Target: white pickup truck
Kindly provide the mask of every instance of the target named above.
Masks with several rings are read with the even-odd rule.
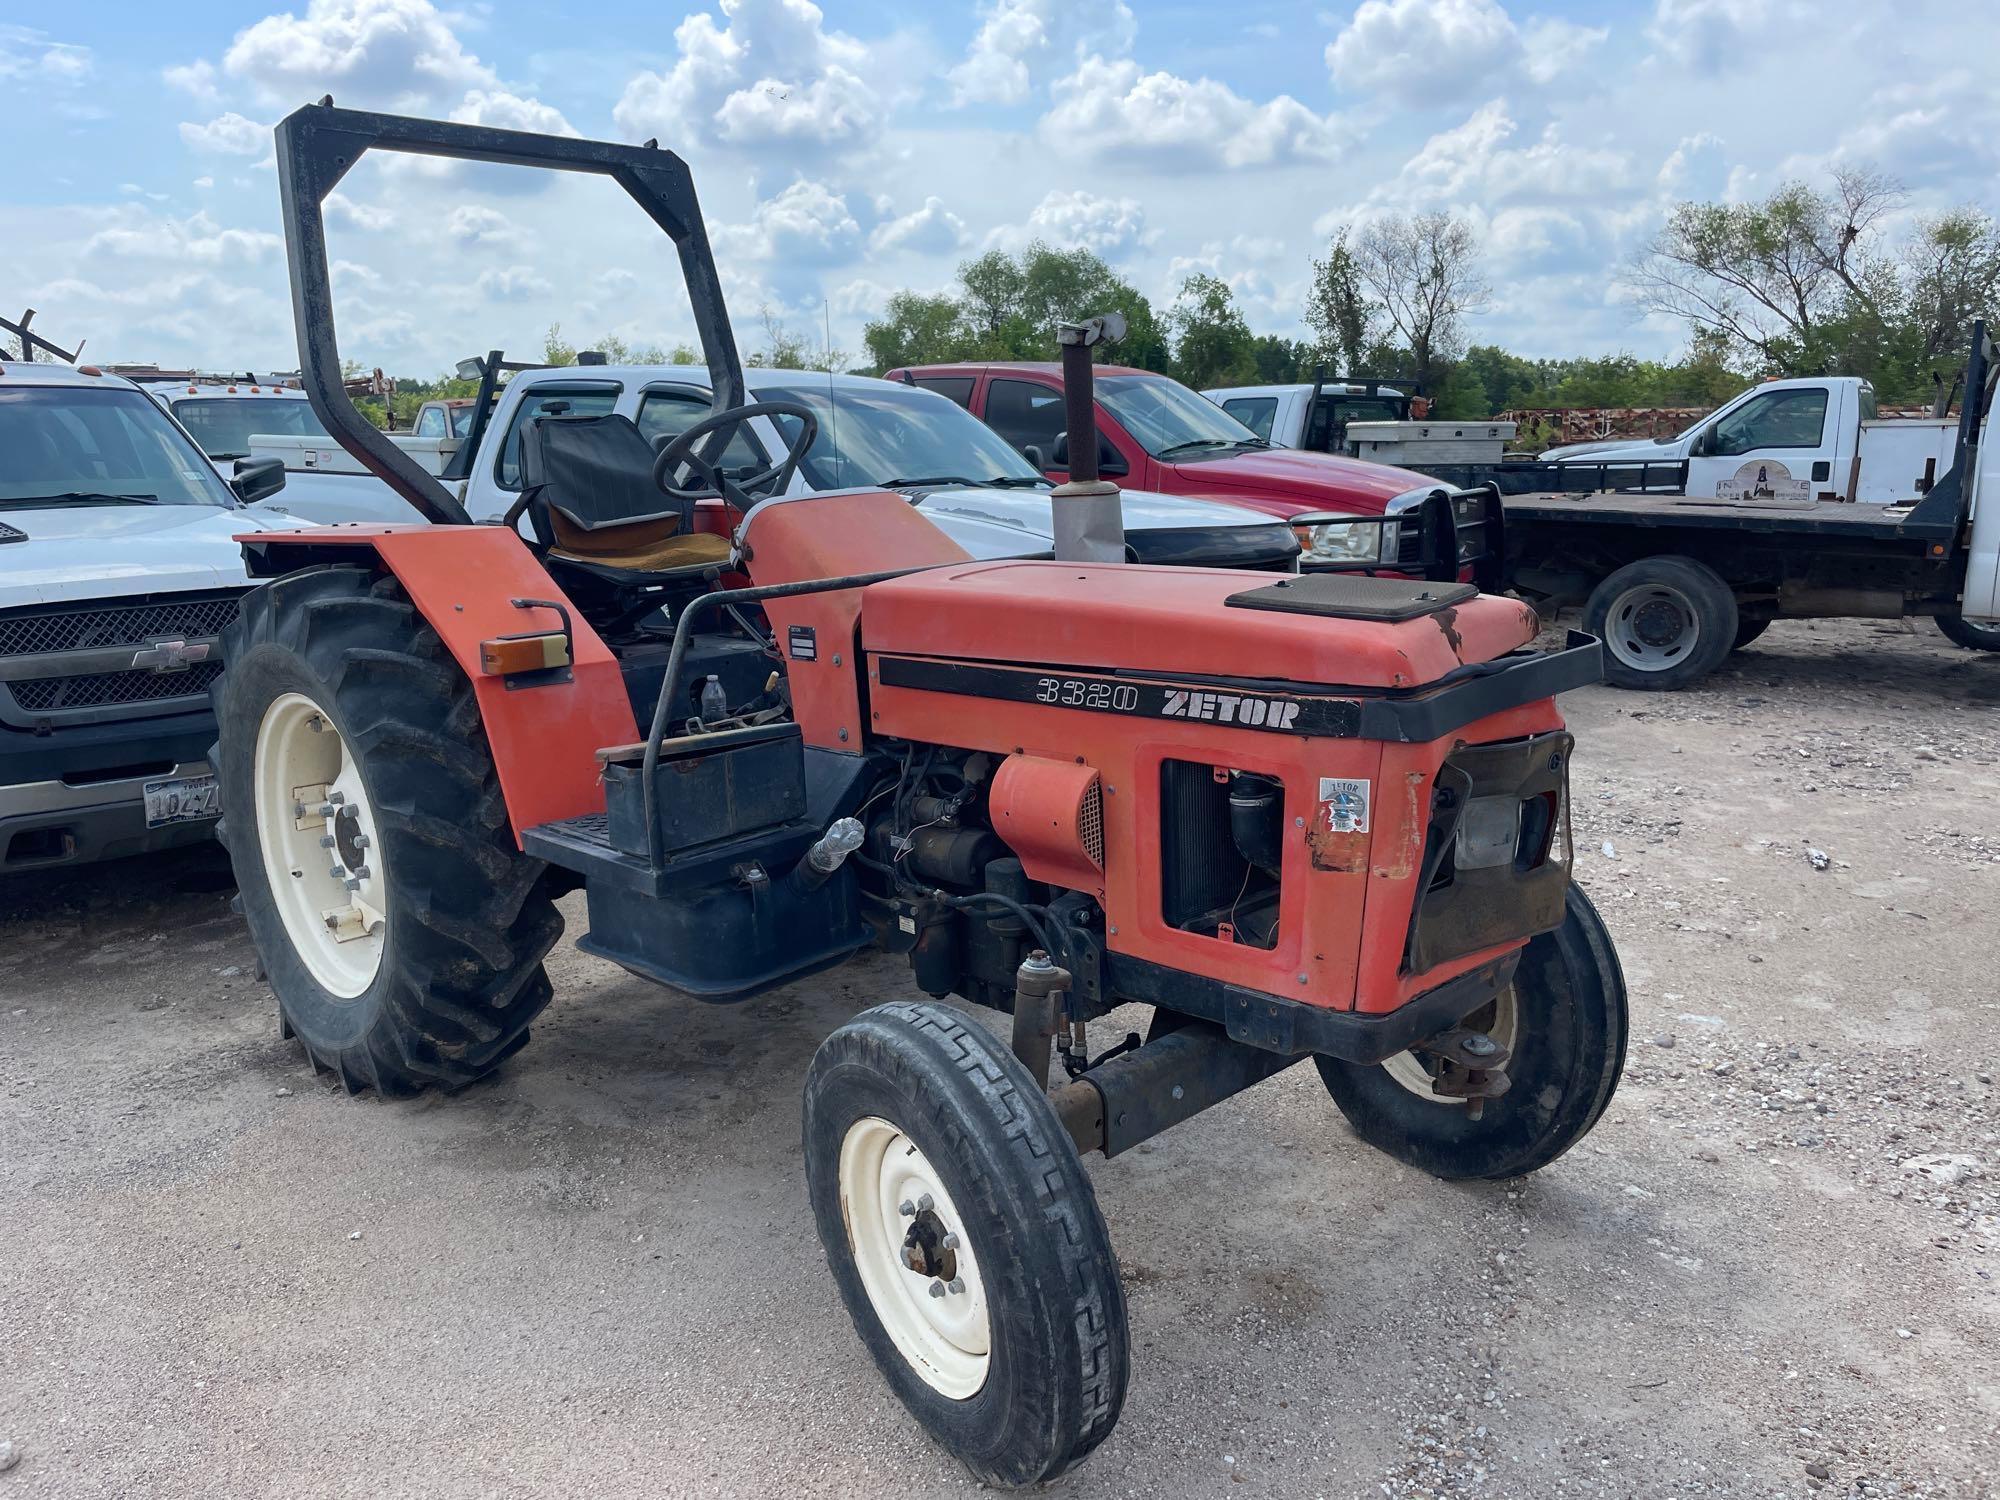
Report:
[[[1880,504],[1906,503],[1926,493],[1951,463],[1959,424],[1956,418],[1878,419],[1875,394],[1869,381],[1852,376],[1773,380],[1749,388],[1675,436],[1653,440],[1613,440],[1560,446],[1543,452],[1541,460],[1563,464],[1686,463],[1686,478],[1678,491],[1690,496],[1780,504],[1830,500]]]
[[[220,636],[249,586],[237,534],[296,526],[261,503],[285,482],[278,465],[249,463],[227,484],[186,433],[130,382],[86,366],[0,362],[0,875],[204,841],[216,816],[215,782],[205,760],[215,732],[207,688],[222,668]]]
[[[1346,428],[1350,422],[1373,423],[1405,420],[1412,415],[1412,396],[1377,380],[1343,380],[1322,380],[1307,384],[1276,384],[1207,389],[1202,394],[1274,446],[1343,454],[1347,453]]]
[[[747,400],[785,400],[807,405],[820,417],[819,438],[789,481],[786,493],[799,494],[861,486],[903,489],[922,512],[976,558],[993,558],[1046,552],[1054,544],[1051,485],[1017,450],[954,402],[924,389],[871,377],[755,368],[746,371]],[[475,521],[500,520],[520,497],[520,427],[534,415],[564,411],[579,415],[623,413],[655,444],[682,433],[710,411],[710,375],[704,366],[579,365],[528,369],[514,375],[502,389],[488,420],[446,483]],[[1221,502],[1128,490],[1122,497],[1128,547],[1138,561],[1296,571],[1299,546],[1292,528],[1276,517]],[[334,520],[410,523],[420,519],[388,486],[367,476],[320,470],[290,473],[285,505],[295,514]],[[726,467],[746,473],[766,469],[788,442],[769,418],[746,421],[725,456]]]
[[[294,486],[270,511],[321,524],[356,519],[368,513],[382,487],[325,432],[302,389],[252,374],[239,378],[137,379],[137,385],[173,415],[222,471],[239,461],[275,457],[289,476],[315,475],[315,483]],[[423,434],[421,427],[415,435],[392,435],[392,440],[431,473],[442,474],[461,444],[457,436]],[[347,476],[320,482],[321,475]]]

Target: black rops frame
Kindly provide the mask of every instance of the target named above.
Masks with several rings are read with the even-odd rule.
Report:
[[[344,389],[334,321],[323,213],[324,200],[362,155],[373,150],[609,176],[674,240],[712,383],[715,410],[742,405],[744,389],[740,360],[690,172],[681,158],[651,142],[634,146],[337,108],[329,96],[286,117],[276,128],[277,163],[303,383],[315,413],[341,446],[431,522],[471,525],[471,517],[449,490],[360,415]]]

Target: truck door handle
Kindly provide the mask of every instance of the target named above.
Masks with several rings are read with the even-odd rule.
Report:
[[[1830,479],[1830,461],[1820,460],[1813,463],[1811,471],[1811,481],[1816,482],[1824,482]]]

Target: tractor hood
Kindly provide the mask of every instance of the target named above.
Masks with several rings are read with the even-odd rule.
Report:
[[[1138,490],[1121,490],[1121,507],[1128,548],[1137,561],[1173,565],[1290,569],[1300,548],[1293,532],[1270,515],[1235,504]],[[1054,543],[1052,502],[1049,489],[960,488],[917,490],[912,497],[918,510],[975,556],[999,558],[1048,552]]]
[[[298,523],[252,509],[229,509],[205,505],[109,505],[0,510],[0,520],[27,538],[0,546],[0,607],[145,593],[248,586],[238,533],[301,529]]]
[[[1250,449],[1215,458],[1187,461],[1169,467],[1187,491],[1253,507],[1268,514],[1287,518],[1296,514],[1329,510],[1355,514],[1384,514],[1392,498],[1437,482],[1419,473],[1341,456],[1284,448]]]
[[[1279,581],[1302,594],[1346,590],[1355,596],[1436,590],[1441,599],[1392,618],[1352,610],[1335,616],[1311,606],[1245,607],[1228,601],[1256,590],[1271,598],[1271,575],[1218,569],[1165,569],[1023,560],[949,565],[874,585],[863,594],[863,645],[873,653],[1115,673],[1320,684],[1380,691],[1415,688],[1527,645],[1540,629],[1533,606],[1505,597],[1474,594],[1463,585],[1403,580],[1296,578]]]

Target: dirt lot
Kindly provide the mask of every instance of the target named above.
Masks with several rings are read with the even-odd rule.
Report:
[[[1702,690],[1663,699],[1596,690],[1576,694],[1578,866],[1616,933],[1633,990],[1634,1040],[1626,1081],[1599,1131],[1538,1178],[1502,1186],[1442,1186],[1359,1146],[1304,1068],[1093,1172],[1122,1261],[1135,1345],[1131,1396],[1118,1432],[1059,1492],[1071,1495],[2000,1496],[2000,1135],[1994,950],[2000,939],[2000,661],[1951,649],[1926,627],[1782,624]],[[193,855],[0,886],[0,1430],[18,1449],[0,1496],[927,1494],[972,1487],[887,1396],[839,1307],[803,1201],[796,1088],[816,1042],[856,1008],[908,992],[895,966],[868,962],[734,1010],[707,1009],[561,947],[555,1001],[527,1051],[467,1096],[398,1106],[343,1097],[284,1044],[213,860]]]

